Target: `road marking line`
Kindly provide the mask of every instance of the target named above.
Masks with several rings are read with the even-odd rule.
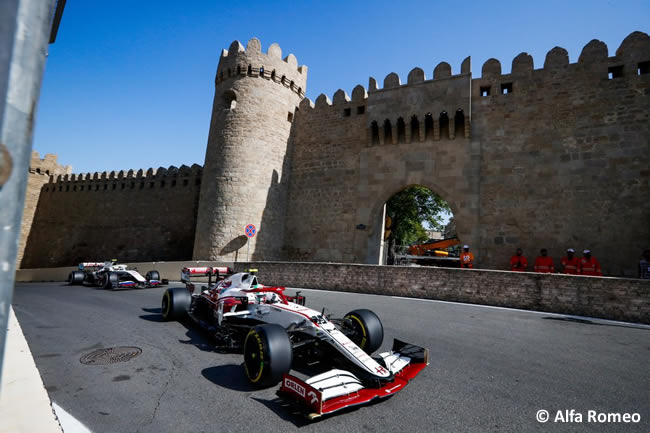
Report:
[[[89,429],[82,423],[56,403],[52,401],[52,406],[55,412],[60,424],[62,428],[65,433],[91,433],[93,432]]]

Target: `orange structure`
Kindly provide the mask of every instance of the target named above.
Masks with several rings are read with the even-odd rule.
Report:
[[[589,250],[584,250],[584,256],[580,260],[580,271],[581,275],[598,276],[602,276],[602,272],[600,263],[596,259],[592,257]]]
[[[554,273],[554,267],[552,258],[546,255],[546,249],[541,249],[541,255],[536,258],[534,265],[534,272],[543,273]]]

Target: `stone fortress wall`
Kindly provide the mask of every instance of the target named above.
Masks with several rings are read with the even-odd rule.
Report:
[[[416,68],[410,73],[407,84],[401,85],[399,77],[393,73],[386,77],[381,90],[372,77],[368,91],[362,86],[355,87],[350,98],[342,89],[336,92],[331,103],[327,96],[321,94],[313,105],[307,98],[301,103],[292,137],[291,171],[286,229],[287,259],[363,263],[378,263],[380,238],[383,231],[383,205],[392,195],[409,186],[417,184],[429,187],[450,202],[464,240],[474,244],[478,238],[478,150],[470,139],[470,84],[469,59],[465,60],[460,74],[452,76],[450,66],[444,63],[435,68],[434,79],[426,81],[423,70]]]
[[[591,249],[609,275],[634,275],[639,254],[650,242],[650,170],[646,159],[650,152],[650,37],[642,32],[631,33],[611,57],[604,43],[594,40],[584,47],[577,63],[570,64],[566,50],[557,47],[548,52],[542,68],[535,69],[533,58],[524,52],[513,60],[511,73],[503,75],[499,61],[490,58],[482,67],[480,77],[473,76],[469,57],[456,75],[444,61],[435,68],[431,80],[420,67],[411,70],[404,85],[395,73],[387,75],[381,88],[372,77],[368,87],[356,86],[350,97],[341,89],[330,99],[323,94],[313,103],[304,97],[307,70],[291,55],[282,59],[280,48],[274,44],[263,54],[259,40],[253,38],[245,48],[236,40],[221,56],[215,80],[214,104],[205,164],[200,185],[189,181],[190,191],[168,186],[142,190],[125,174],[119,179],[54,179],[43,187],[31,234],[34,248],[48,251],[24,256],[22,266],[69,265],[120,244],[115,255],[122,260],[155,260],[155,254],[176,259],[241,260],[245,258],[244,224],[254,223],[259,231],[251,243],[252,259],[378,263],[384,202],[410,184],[427,186],[450,203],[461,240],[473,247],[479,267],[505,269],[512,251],[520,245],[532,260],[542,246],[558,259],[568,247]],[[166,212],[142,212],[136,208],[155,196],[157,209],[166,208]],[[108,189],[78,190],[72,189],[91,182],[107,183]],[[119,213],[117,204],[134,210]],[[141,239],[137,245],[127,239]]]
[[[368,91],[357,85],[350,99],[343,90],[336,91],[332,102],[323,94],[313,104],[303,99],[292,133],[293,148],[285,242],[288,260],[377,263],[382,206],[394,193],[414,183],[431,188],[451,204],[460,240],[471,245],[481,268],[507,269],[509,257],[520,245],[532,261],[543,246],[559,261],[567,247],[592,249],[607,274],[634,276],[641,251],[650,246],[650,166],[650,37],[635,31],[624,40],[611,58],[604,43],[594,40],[584,47],[577,63],[570,64],[566,50],[557,47],[548,52],[542,68],[535,69],[532,57],[524,52],[513,60],[511,73],[503,74],[498,60],[490,59],[482,66],[480,78],[471,77],[468,59],[455,76],[446,62],[438,65],[429,81],[420,67],[411,71],[404,85],[394,73],[387,76],[381,89],[371,77]]]
[[[47,154],[41,159],[38,152],[33,151],[31,155],[27,184],[25,201],[18,247],[18,253],[16,262],[19,268],[23,258],[28,237],[32,228],[35,215],[43,186],[52,180],[52,176],[71,174],[71,167],[58,165],[58,156],[54,154]]]
[[[38,200],[32,200],[26,209],[22,227],[27,228],[27,209],[34,208],[31,229],[24,238],[18,263],[20,268],[50,267],[75,265],[84,261],[102,261],[117,258],[122,261],[130,261],[149,256],[153,261],[176,260],[191,257],[195,228],[202,169],[199,165],[144,170],[79,174],[52,174],[42,181],[42,175],[32,173],[34,165],[30,169],[28,195],[37,194]],[[41,182],[36,184],[34,179],[38,175]]]
[[[299,65],[294,55],[289,53],[283,60],[281,48],[274,43],[262,54],[260,40],[250,39],[245,49],[237,40],[222,52],[216,76],[213,108],[205,162],[193,257],[217,257],[221,260],[236,260],[248,239],[243,235],[246,224],[254,224],[260,231],[250,242],[249,246],[256,259],[279,257],[282,253],[287,194],[286,180],[289,174],[288,145],[295,112],[304,94],[308,68]]]

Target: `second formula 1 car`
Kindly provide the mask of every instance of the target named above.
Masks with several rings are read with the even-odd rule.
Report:
[[[181,274],[186,286],[166,289],[162,299],[162,315],[165,320],[181,319],[187,316],[213,335],[221,348],[243,350],[245,374],[251,384],[266,387],[281,383],[278,395],[299,405],[310,419],[348,407],[367,403],[375,399],[391,396],[400,390],[423,369],[428,365],[428,350],[395,339],[391,351],[371,356],[382,345],[384,333],[381,321],[372,311],[361,309],[351,311],[342,318],[336,319],[305,306],[305,298],[299,291],[293,296],[286,295],[284,287],[268,287],[261,285],[253,271],[233,274],[199,289],[189,279],[194,274],[191,268],[185,268]],[[324,372],[305,379],[289,373],[294,365],[324,365]]]
[[[130,269],[124,264],[117,264],[116,260],[102,262],[88,262],[80,263],[77,270],[70,272],[68,279],[69,285],[78,285],[85,284],[102,287],[106,289],[135,288],[143,288],[156,287],[161,285],[168,284],[168,280],[162,280],[158,271],[154,270],[149,271],[144,277],[135,269]]]

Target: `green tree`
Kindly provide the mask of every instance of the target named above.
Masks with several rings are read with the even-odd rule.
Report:
[[[392,218],[392,231],[391,235],[396,245],[406,245],[416,242],[425,242],[428,238],[425,226],[432,230],[442,231],[443,227],[442,213],[451,211],[447,202],[428,188],[420,186],[411,186],[392,196],[387,203],[387,214]]]

